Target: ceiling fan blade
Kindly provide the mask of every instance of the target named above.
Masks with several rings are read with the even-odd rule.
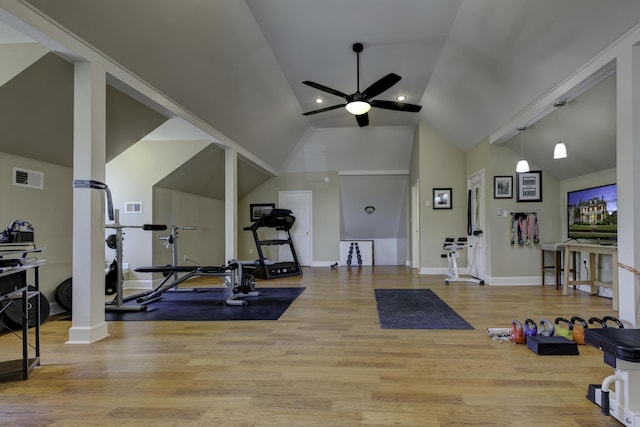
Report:
[[[375,82],[362,92],[363,96],[368,99],[370,99],[378,95],[387,90],[397,83],[401,78],[398,74],[391,73],[381,78]]]
[[[349,96],[339,91],[328,87],[314,82],[308,81],[303,81],[302,83],[309,86],[322,91],[338,96],[343,98],[347,98]]]
[[[372,100],[370,103],[372,107],[380,108],[384,109],[401,111],[410,112],[419,112],[422,108],[420,105],[391,101]]]
[[[305,116],[319,113],[336,109],[342,107],[344,107],[344,104],[339,104],[335,105],[316,110],[308,112],[301,114]]]
[[[356,115],[356,120],[359,126],[359,127],[363,127],[368,126],[369,122],[369,118],[367,113],[365,113],[361,115]]]

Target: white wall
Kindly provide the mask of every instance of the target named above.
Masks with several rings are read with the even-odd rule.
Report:
[[[107,164],[106,169],[106,182],[112,193],[114,204],[114,209],[120,209],[120,224],[139,226],[154,222],[153,211],[152,188],[156,182],[163,178],[180,165],[203,149],[210,142],[201,140],[179,141],[151,141],[145,140],[135,144]],[[128,230],[123,245],[124,251],[122,263],[128,263],[131,267],[153,265],[152,248],[158,234],[133,228]],[[129,201],[142,202],[143,209],[141,214],[124,214],[124,204]],[[136,280],[146,278],[142,274],[129,271],[129,279]],[[108,252],[106,261],[111,261],[113,254]],[[108,230],[106,234],[112,233]]]

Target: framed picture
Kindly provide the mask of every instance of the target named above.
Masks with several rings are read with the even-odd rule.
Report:
[[[433,188],[433,209],[452,209],[452,188]]]
[[[531,172],[518,173],[516,174],[517,178],[517,202],[542,202],[542,171],[529,171]]]
[[[513,198],[513,176],[494,176],[494,199],[498,199]]]
[[[269,214],[275,207],[275,203],[262,203],[260,204],[250,204],[250,221],[254,222],[261,218],[261,217]]]

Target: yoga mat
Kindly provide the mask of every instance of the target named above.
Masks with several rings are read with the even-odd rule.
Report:
[[[375,295],[381,329],[450,329],[466,330],[475,329],[429,289],[375,289]]]
[[[256,290],[260,292],[259,296],[243,298],[248,302],[248,305],[238,306],[230,306],[225,303],[228,293],[227,288],[211,288],[197,289],[193,291],[187,290],[165,292],[160,299],[152,302],[147,302],[148,311],[138,312],[107,311],[105,315],[107,321],[219,321],[242,320],[277,320],[288,308],[293,301],[304,291],[305,287],[293,287],[291,288],[261,288]],[[131,302],[125,305],[136,305]]]

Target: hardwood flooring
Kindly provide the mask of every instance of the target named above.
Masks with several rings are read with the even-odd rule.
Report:
[[[553,286],[483,286],[467,283],[444,284],[443,276],[421,276],[406,267],[305,268],[303,276],[259,282],[257,287],[306,286],[305,290],[278,321],[178,322],[109,322],[110,337],[91,345],[67,345],[69,316],[51,317],[42,327],[41,363],[27,381],[0,382],[0,426],[463,426],[619,426],[617,420],[600,415],[600,408],[585,399],[588,383],[598,383],[613,370],[604,364],[602,352],[589,346],[580,346],[580,356],[538,356],[522,345],[493,341],[486,334],[487,327],[509,327],[512,319],[541,318],[612,315],[611,300],[573,291],[566,297]],[[459,331],[379,329],[373,288],[430,288],[476,329]],[[17,346],[15,335],[0,334],[0,357]]]

